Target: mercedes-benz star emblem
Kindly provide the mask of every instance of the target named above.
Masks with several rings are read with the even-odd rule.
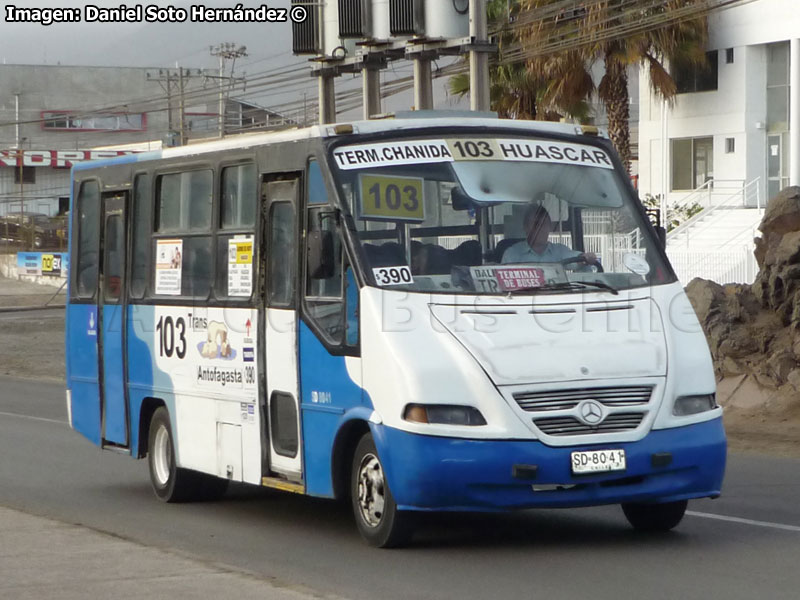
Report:
[[[604,419],[604,411],[601,404],[593,400],[586,400],[581,403],[578,408],[580,419],[586,424],[592,426],[599,424]]]

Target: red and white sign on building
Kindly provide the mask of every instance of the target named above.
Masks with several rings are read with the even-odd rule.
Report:
[[[91,160],[106,159],[129,154],[136,153],[136,151],[92,150],[25,150],[21,151],[12,149],[13,150],[0,150],[0,167],[35,167],[68,168],[79,162]]]

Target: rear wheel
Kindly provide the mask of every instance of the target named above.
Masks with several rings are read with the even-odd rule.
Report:
[[[642,531],[669,531],[680,523],[687,509],[688,502],[684,501],[661,503],[622,504],[623,511],[627,519],[634,529]]]
[[[405,511],[399,511],[387,483],[384,471],[371,435],[365,433],[356,447],[352,465],[350,491],[352,507],[359,532],[370,545],[383,548],[396,547],[407,543],[413,534],[413,515]]]
[[[149,431],[148,462],[151,482],[155,495],[161,500],[167,502],[184,502],[194,500],[210,500],[219,498],[225,493],[228,484],[227,480],[176,467],[174,444],[168,410],[162,406],[155,411],[152,417]]]

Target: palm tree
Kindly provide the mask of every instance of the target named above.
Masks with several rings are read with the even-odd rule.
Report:
[[[498,56],[493,59],[490,68],[490,95],[491,107],[501,118],[555,120],[561,117],[562,113],[583,121],[589,115],[589,105],[585,100],[593,88],[590,77],[579,82],[584,93],[575,100],[565,99],[561,102],[555,103],[550,100],[545,101],[544,96],[548,89],[548,76],[530,69],[525,60],[508,60],[507,55],[518,50],[518,41],[513,29],[512,23],[518,16],[521,6],[520,0],[490,0],[487,4],[487,14],[490,31],[495,33],[498,46]],[[452,94],[463,97],[469,94],[469,74],[461,73],[449,78],[449,87]]]
[[[647,1],[633,7],[629,0],[589,0],[573,5],[569,11],[559,9],[564,6],[563,0],[522,0],[521,24],[516,33],[522,47],[522,55],[531,55],[527,66],[533,75],[547,79],[543,100],[561,108],[590,97],[594,87],[584,83],[593,65],[599,61],[603,62],[606,71],[595,91],[607,111],[609,135],[626,169],[630,170],[628,67],[645,64],[649,69],[651,89],[657,95],[671,102],[676,94],[675,82],[665,66],[665,62],[702,66],[706,64],[707,21],[704,17],[669,21],[666,17],[675,10],[685,14],[698,4],[698,0],[666,0],[659,6]],[[643,27],[641,23],[653,23],[653,27]],[[548,46],[561,50],[547,51]]]

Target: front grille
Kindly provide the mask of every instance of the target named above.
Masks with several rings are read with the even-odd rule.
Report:
[[[572,416],[538,418],[532,422],[545,434],[553,436],[583,435],[612,433],[632,430],[637,428],[644,417],[644,413],[616,413],[607,416],[601,423],[593,426],[587,425]]]
[[[627,407],[648,405],[653,388],[649,386],[626,386],[619,387],[581,388],[577,389],[536,392],[520,392],[513,395],[516,402],[524,410],[530,412],[568,410],[577,406],[583,400],[594,400],[608,407]]]

